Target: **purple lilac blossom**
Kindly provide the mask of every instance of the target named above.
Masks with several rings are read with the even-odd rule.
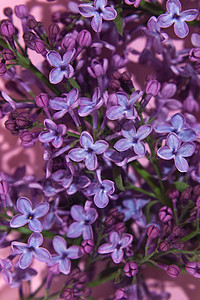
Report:
[[[11,261],[8,259],[1,259],[0,257],[0,272],[3,278],[7,284],[11,284],[12,278],[12,272],[11,274],[12,265]]]
[[[121,92],[117,93],[118,105],[113,106],[109,108],[108,109],[106,113],[107,118],[111,120],[116,120],[122,117],[123,116],[127,119],[134,119],[137,115],[136,109],[135,109],[134,105],[137,101],[142,96],[143,92],[137,91],[136,91],[131,94],[130,99],[128,98],[127,94]]]
[[[124,249],[128,247],[132,242],[133,240],[133,236],[130,234],[124,234],[120,237],[119,233],[115,231],[112,231],[109,236],[109,243],[106,243],[102,245],[98,248],[98,253],[103,254],[113,253],[111,255],[111,256],[114,262],[117,264],[121,262],[123,258],[124,253]]]
[[[45,119],[44,122],[44,126],[49,130],[41,132],[38,138],[40,142],[44,143],[48,142],[52,142],[52,144],[55,148],[59,148],[61,147],[63,142],[63,138],[62,136],[66,134],[67,130],[66,126],[64,124],[60,124],[56,125],[53,121],[49,119]]]
[[[108,147],[108,143],[104,140],[100,140],[94,143],[92,136],[87,132],[85,131],[81,133],[80,139],[80,143],[83,148],[76,148],[69,151],[68,155],[71,160],[78,162],[85,160],[85,164],[86,168],[90,170],[94,170],[96,169],[98,164],[96,155],[102,154],[106,151]]]
[[[171,117],[171,124],[173,125],[167,124],[163,124],[155,126],[154,129],[157,133],[168,133],[173,132],[178,135],[178,136],[183,142],[187,142],[194,141],[196,138],[196,134],[194,130],[190,128],[189,127],[186,123],[185,117],[181,113],[177,113]]]
[[[70,246],[68,249],[67,246],[66,242],[63,237],[57,236],[56,235],[53,239],[53,245],[54,249],[57,253],[57,255],[52,255],[52,258],[50,262],[49,261],[49,266],[57,265],[58,264],[59,271],[64,274],[67,275],[70,273],[71,267],[71,263],[70,259],[75,259],[79,258],[84,254],[81,247],[79,246]]]
[[[98,216],[96,209],[92,208],[86,209],[88,210],[83,209],[83,207],[79,205],[73,205],[70,211],[70,213],[72,217],[76,222],[72,223],[69,227],[67,233],[67,237],[71,238],[75,238],[80,236],[82,235],[84,240],[86,240],[93,239],[93,235],[92,226],[91,226],[96,220]]]
[[[54,51],[53,50],[48,52],[46,56],[47,58],[47,60],[51,66],[54,66],[54,68],[50,71],[49,76],[49,80],[52,84],[56,84],[62,81],[64,77],[69,78],[70,78],[73,76],[74,72],[74,70],[70,63],[75,53],[75,49],[73,49],[68,51],[63,55],[63,59],[58,52]]]
[[[135,5],[133,6],[137,8],[140,4],[140,2],[143,0],[124,0],[124,2],[128,5]]]
[[[196,278],[200,278],[200,263],[191,261],[190,261],[186,263],[185,268],[187,272],[191,275]]]
[[[84,97],[80,98],[80,106],[78,110],[78,114],[82,117],[88,116],[90,114],[95,110],[99,109],[102,105],[103,103],[103,99],[100,94],[100,90],[98,86],[96,89],[95,87],[94,93],[91,100],[88,98]]]
[[[22,283],[22,281],[28,281],[32,279],[33,277],[37,275],[37,271],[35,269],[31,268],[22,269],[18,266],[16,266],[13,273],[12,274],[12,280],[11,285],[10,283],[11,288],[15,288],[20,286]]]
[[[39,247],[43,242],[43,236],[39,233],[33,232],[35,233],[32,233],[28,240],[28,244],[23,243],[19,242],[13,242],[11,243],[11,247],[14,253],[17,254],[21,255],[19,259],[19,266],[21,269],[25,269],[30,266],[32,262],[34,257],[41,262],[48,262],[51,258],[49,251],[44,248],[40,247]]]
[[[84,176],[76,175],[78,176],[73,176],[73,179],[71,183],[67,189],[66,188],[66,193],[69,195],[75,194],[78,191],[82,189],[87,187],[90,183],[90,179],[88,177]]]
[[[174,159],[175,165],[177,169],[181,172],[187,172],[189,168],[189,166],[187,160],[183,157],[188,157],[192,156],[195,150],[195,144],[192,142],[186,142],[181,145],[181,141],[179,137],[174,133],[170,133],[167,137],[166,142],[167,146],[164,146],[158,149],[157,154],[160,158],[167,160],[169,160]]]
[[[41,232],[43,228],[43,224],[42,223],[38,218],[40,218],[47,214],[47,213],[49,209],[49,203],[45,202],[38,204],[33,210],[31,201],[28,198],[24,197],[20,197],[17,201],[17,208],[21,214],[14,216],[10,222],[10,226],[13,228],[17,228],[23,226],[28,223],[29,229],[35,232]]]
[[[116,10],[112,7],[105,6],[107,5],[107,0],[94,0],[94,5],[93,7],[92,3],[84,3],[79,5],[79,11],[82,16],[88,18],[92,17],[91,26],[95,32],[100,32],[102,28],[102,19],[108,21],[114,20],[116,18],[117,14]]]
[[[73,176],[75,172],[73,165],[69,162],[67,162],[66,167],[66,169],[60,169],[53,173],[52,176],[53,181],[60,183],[64,188],[68,188],[71,184],[73,180]]]
[[[196,9],[192,9],[186,10],[181,12],[182,6],[181,8],[181,4],[179,0],[168,0],[166,4],[167,12],[168,13],[163,14],[158,17],[158,24],[160,27],[165,28],[170,27],[173,23],[174,25],[174,30],[176,35],[181,38],[184,38],[188,35],[189,31],[188,24],[185,22],[192,21],[196,18],[198,14],[198,10]]]
[[[124,139],[122,139],[116,142],[114,146],[115,149],[121,152],[121,151],[125,151],[132,147],[137,155],[142,156],[144,156],[146,151],[145,144],[141,141],[144,139],[151,133],[152,129],[153,128],[149,125],[142,125],[142,126],[138,128],[137,133],[134,125],[130,123],[125,123],[121,131],[121,133],[124,137]]]
[[[62,96],[64,97],[56,97],[52,99],[50,99],[49,104],[51,108],[55,110],[59,110],[59,112],[56,112],[53,116],[54,119],[56,120],[63,117],[67,112],[70,112],[79,105],[80,99],[78,99],[78,89],[74,88],[67,94],[63,94]]]

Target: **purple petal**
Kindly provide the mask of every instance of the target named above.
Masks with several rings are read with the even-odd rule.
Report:
[[[176,167],[180,172],[187,172],[189,168],[189,166],[186,159],[179,155],[176,155],[174,159]]]
[[[127,95],[128,94],[126,94],[122,92],[118,92],[117,95],[118,104],[123,107],[125,108],[127,105],[129,101],[129,99]]]
[[[56,120],[57,120],[63,117],[69,110],[70,109],[62,109],[64,110],[60,110],[59,112],[54,113],[53,117],[55,121]]]
[[[80,139],[80,143],[83,148],[88,149],[92,147],[94,143],[92,136],[87,132],[85,131],[83,132],[82,133]]]
[[[39,247],[43,242],[43,238],[42,234],[38,233],[35,233],[31,234],[31,235],[28,240],[28,245],[35,248]]]
[[[77,105],[76,106],[78,106],[79,102],[77,100],[79,92],[78,89],[74,88],[68,93],[67,97],[67,101],[70,107],[74,108],[76,107],[73,105],[76,101]]]
[[[19,266],[21,269],[25,269],[30,266],[33,260],[33,253],[29,251],[23,254],[22,255],[19,260]]]
[[[144,156],[146,151],[145,144],[142,142],[139,141],[133,145],[133,148],[136,154],[140,156]]]
[[[185,142],[190,142],[195,140],[197,136],[194,130],[190,128],[185,128],[187,129],[183,129],[177,134],[182,141]]]
[[[49,119],[45,119],[44,122],[44,126],[51,131],[56,131],[57,130],[57,126],[56,123]]]
[[[109,201],[109,199],[106,193],[102,190],[100,190],[94,197],[94,202],[97,207],[102,208],[106,207],[108,205]]]
[[[62,146],[63,142],[63,138],[61,136],[57,136],[53,139],[52,144],[55,148],[60,148]]]
[[[46,58],[47,56],[47,60],[52,66],[59,67],[60,65],[62,60],[60,54],[56,51],[51,51],[47,53]]]
[[[92,227],[89,225],[85,225],[83,229],[83,238],[84,240],[93,239],[93,234]]]
[[[133,239],[133,236],[130,234],[124,234],[121,239],[120,244],[122,249],[125,248],[132,243]]]
[[[173,158],[174,156],[173,152],[172,151],[169,147],[165,146],[160,148],[159,148],[157,152],[157,155],[161,158],[167,160],[169,160]]]
[[[66,275],[68,275],[70,272],[71,268],[71,264],[70,260],[66,257],[67,258],[63,259],[59,262],[59,268],[60,272]]]
[[[66,254],[67,252],[67,257],[70,259],[75,259],[80,258],[83,254],[83,253],[80,246],[71,246],[67,249]]]
[[[57,97],[53,99],[50,99],[49,103],[51,108],[55,110],[68,110],[69,107],[67,102],[66,99],[66,98]]]
[[[137,131],[137,135],[136,135],[139,140],[143,140],[144,139],[151,133],[152,129],[153,128],[149,125],[142,125],[142,127],[141,125]]]
[[[55,68],[51,70],[49,74],[49,80],[52,84],[56,84],[62,81],[64,77],[65,73],[65,71],[61,71],[61,69],[59,68]]]
[[[113,252],[115,248],[112,244],[108,243],[106,243],[102,245],[98,248],[98,253],[103,254],[105,254]]]
[[[35,209],[33,211],[36,218],[38,218],[42,217],[47,214],[47,213],[49,210],[49,203],[45,202],[44,202],[42,203],[41,203],[35,207]]]
[[[162,88],[162,90],[160,94],[161,98],[166,99],[168,99],[172,97],[176,92],[177,88],[175,84],[171,83],[165,83]]]
[[[100,14],[96,12],[93,17],[91,22],[91,26],[95,32],[100,32],[102,28],[102,18]]]
[[[158,31],[159,27],[157,23],[157,18],[154,16],[153,16],[148,20],[147,25],[148,29],[155,32]]]
[[[66,242],[62,237],[56,236],[53,239],[53,244],[54,250],[60,255],[64,255],[62,254],[66,253],[67,247],[66,249],[67,245]]]
[[[47,142],[51,142],[55,137],[55,132],[41,132],[38,138],[40,142],[44,143]]]
[[[84,105],[86,106],[80,106],[78,110],[78,114],[82,117],[88,116],[93,110],[93,106],[88,106]],[[90,103],[91,105],[91,102]]]
[[[158,17],[158,21],[157,22],[159,26],[163,28],[167,28],[171,26],[174,22],[174,20],[170,14],[163,14]]]
[[[123,258],[124,253],[122,249],[115,249],[111,255],[112,258],[115,263],[117,264],[121,262]]]
[[[114,8],[110,7],[106,7],[105,10],[104,8],[101,14],[101,16],[103,19],[108,21],[113,20],[116,18],[117,14],[116,10]]]
[[[173,131],[174,129],[174,127],[168,124],[160,124],[162,125],[158,125],[154,127],[155,132],[160,133],[168,133]]]
[[[93,149],[95,153],[96,154],[98,155],[103,153],[107,150],[108,146],[109,146],[107,142],[103,140],[98,140],[100,141],[95,142],[95,145],[94,143]]]
[[[69,227],[67,231],[67,237],[72,238],[76,238],[82,235],[84,224],[84,222],[80,223],[82,222],[76,222],[72,223]]]
[[[90,196],[94,195],[95,194],[99,191],[100,188],[98,187],[100,186],[95,183],[91,183],[87,189],[87,195]]]
[[[195,144],[191,142],[187,142],[185,143],[180,147],[178,151],[178,155],[180,155],[184,157],[189,157],[193,155],[195,150]]]
[[[44,248],[37,248],[39,249],[35,249],[34,254],[35,258],[41,262],[48,262],[51,258],[51,256],[48,250]]]
[[[120,106],[113,106],[111,107],[106,111],[106,115],[108,119],[113,120],[119,119],[123,115],[125,111],[124,107]]]
[[[37,219],[29,219],[29,223],[28,225],[30,230],[36,232],[41,232],[43,229],[43,225],[41,221]]]
[[[15,228],[23,226],[28,223],[29,219],[28,221],[27,216],[23,215],[17,215],[15,216],[14,216],[10,222],[10,227]]]
[[[182,9],[181,4],[179,0],[168,0],[166,4],[167,11],[173,15],[175,15],[173,14],[179,15],[179,13],[181,10]]]
[[[96,11],[95,7],[94,7],[90,4],[80,4],[79,7],[79,11],[82,16],[86,17],[90,17],[94,16],[95,13],[96,15]]]
[[[176,19],[174,26],[174,31],[177,36],[181,38],[185,38],[189,33],[189,29],[187,24],[184,21]]]
[[[80,148],[77,148],[70,150],[68,154],[68,157],[72,160],[78,162],[79,162],[85,159],[87,155],[87,153],[85,149]]]
[[[72,49],[68,51],[63,55],[63,64],[65,65],[69,64],[73,57],[76,51],[75,49]]]
[[[124,124],[122,129],[121,132],[124,137],[131,141],[132,141],[133,138],[137,136],[136,134],[136,130],[134,126],[133,124],[132,126],[132,122],[128,122]]]
[[[11,245],[11,249],[12,249],[14,253],[19,254],[26,252],[28,247],[27,244],[19,242],[12,242]]]
[[[32,213],[32,204],[30,200],[28,198],[24,197],[20,197],[17,201],[17,208],[19,211],[20,212],[25,215],[29,215],[27,214]]]
[[[142,92],[138,90],[139,91],[134,91],[130,96],[129,105],[131,105],[135,104],[138,99],[142,96],[143,92]]]
[[[85,164],[86,168],[90,170],[94,170],[96,169],[98,164],[97,160],[97,156],[92,152],[93,153],[88,153],[87,157],[86,155]]]
[[[130,140],[126,139],[122,139],[118,141],[114,144],[114,148],[119,151],[121,152],[126,150],[133,146],[133,144]]]
[[[96,9],[101,9],[102,11],[107,4],[107,0],[94,0],[94,5]]]
[[[110,242],[115,246],[119,243],[120,239],[120,236],[118,232],[114,231],[112,232],[111,233],[109,237]]]
[[[185,21],[193,21],[198,15],[198,10],[196,9],[188,9],[190,10],[186,10],[180,13],[180,17]]]
[[[111,194],[114,193],[115,189],[114,183],[112,181],[108,180],[103,180],[102,185],[103,186],[105,191],[106,191],[107,194]]]
[[[82,206],[77,205],[73,205],[70,211],[70,213],[73,219],[79,222],[84,221],[85,219],[85,212]]]
[[[167,137],[166,141],[168,146],[175,152],[177,152],[181,144],[181,142],[179,138],[176,134],[172,133],[170,133]]]
[[[93,224],[96,220],[98,216],[96,209],[92,208],[91,208],[87,210],[86,215],[86,221],[87,221],[91,224]]]

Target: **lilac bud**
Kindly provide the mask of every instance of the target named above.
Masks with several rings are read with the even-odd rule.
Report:
[[[128,277],[132,277],[136,275],[138,272],[138,265],[134,262],[128,262],[124,267],[124,271],[126,276]]]
[[[178,266],[174,265],[170,265],[167,270],[168,275],[173,278],[177,278],[180,272],[180,268]]]
[[[58,23],[59,21],[60,23],[61,17],[61,12],[57,11],[55,13],[54,11],[51,17],[52,18],[52,22]]]
[[[33,16],[29,16],[27,20],[27,25],[29,29],[33,29],[37,27],[37,22]]]
[[[191,49],[189,53],[189,57],[191,61],[199,61],[200,59],[200,48],[195,48]]]
[[[188,96],[186,98],[183,103],[183,106],[184,110],[190,113],[194,112],[198,112],[199,110],[199,105],[197,101],[195,99],[192,92],[189,92]]]
[[[121,74],[117,71],[116,71],[112,74],[112,78],[118,80],[121,78]]]
[[[126,293],[124,288],[120,288],[116,290],[114,300],[119,300],[126,299]]]
[[[170,208],[166,206],[165,206],[161,208],[159,212],[159,217],[161,222],[166,223],[172,219],[173,215],[171,208]]]
[[[19,114],[17,110],[14,110],[13,112],[12,110],[9,116],[10,119],[15,120]]]
[[[187,201],[191,198],[192,188],[193,187],[187,187],[186,190],[184,190],[181,194],[181,200],[187,200]]]
[[[0,65],[0,76],[4,76],[6,74],[7,70],[5,64],[1,62]]]
[[[34,45],[35,50],[38,54],[42,54],[45,50],[46,46],[45,48],[45,43],[41,40],[40,39],[36,39],[35,42],[35,47]]]
[[[13,53],[14,52],[10,49],[5,48],[5,49],[2,50],[2,55],[4,60],[12,60],[16,59],[16,58]]]
[[[28,132],[23,132],[20,136],[21,141],[25,144],[29,144],[32,140],[33,136],[32,138],[32,133]]]
[[[60,31],[60,27],[56,24],[51,24],[48,29],[49,33],[49,36],[52,41],[55,42],[57,36]]]
[[[79,33],[77,37],[77,41],[79,45],[79,46],[84,47],[89,47],[91,45],[92,41],[91,33],[87,30],[83,30],[80,32]]]
[[[14,7],[14,10],[17,17],[21,19],[26,18],[28,17],[29,13],[28,9],[26,5],[20,4],[22,5],[18,5]]]
[[[49,100],[48,95],[44,93],[41,93],[35,97],[35,101],[38,107],[42,107],[40,108],[46,107],[48,106]]]
[[[91,239],[87,240],[84,240],[81,244],[85,253],[88,254],[89,254],[93,251],[94,247],[94,241]]]
[[[185,268],[188,273],[196,278],[200,278],[200,263],[196,262],[187,262]]]
[[[18,127],[22,128],[22,129],[29,126],[30,125],[30,121],[24,116],[23,115],[19,115],[16,119],[16,123]]]
[[[2,35],[6,37],[7,38],[11,38],[15,33],[15,28],[13,24],[9,21],[7,20],[3,20],[1,23],[0,30]]]
[[[96,78],[103,77],[105,72],[103,71],[105,71],[102,65],[97,59],[93,59],[91,63],[90,67],[88,67],[88,71],[90,75],[94,78]]]
[[[168,192],[168,197],[171,199],[178,198],[179,196],[179,191],[175,188],[171,188]]]
[[[197,185],[193,187],[193,194],[196,195],[200,195],[200,185]]]
[[[182,231],[180,227],[177,225],[176,224],[173,228],[172,232],[176,237],[180,236]]]
[[[72,33],[68,33],[63,39],[61,44],[62,48],[69,50],[73,50],[71,49],[75,48],[76,40],[76,35]]]
[[[108,215],[105,220],[105,226],[111,226],[115,223],[115,219],[112,215]]]
[[[16,124],[14,120],[7,120],[4,124],[6,129],[11,130],[9,131],[14,131],[16,126]]]
[[[119,222],[115,224],[113,229],[116,231],[117,231],[121,234],[125,232],[126,230],[125,224],[123,222]]]
[[[120,81],[115,79],[111,80],[110,84],[110,88],[114,91],[116,91],[120,89],[121,85]]]
[[[6,7],[6,9],[5,7],[3,11],[5,16],[10,17],[12,16],[13,12],[12,8],[10,7]]]
[[[162,241],[159,246],[159,250],[162,252],[165,252],[169,250],[170,248],[170,244],[166,241]]]
[[[9,187],[8,182],[7,182],[4,174],[2,173],[0,173],[0,194],[3,195],[7,194]]]
[[[146,233],[149,238],[157,238],[160,232],[160,230],[158,226],[156,225],[149,225],[146,230]]]
[[[156,80],[150,80],[147,82],[146,89],[146,93],[155,96],[159,93],[161,86],[160,82],[159,82]]]
[[[121,76],[121,80],[126,81],[130,81],[131,79],[131,73],[127,71],[126,71],[122,73]]]

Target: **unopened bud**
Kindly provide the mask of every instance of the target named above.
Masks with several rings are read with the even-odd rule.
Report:
[[[7,70],[5,64],[1,62],[0,65],[0,76],[4,76],[5,75]]]
[[[38,54],[42,54],[45,50],[46,46],[45,48],[45,43],[41,40],[40,39],[36,39],[35,42],[35,47],[34,45],[35,50]]]
[[[6,9],[5,7],[3,11],[5,16],[10,17],[12,16],[13,12],[12,8],[10,7],[6,7]]]
[[[151,225],[147,227],[146,232],[147,236],[150,238],[157,238],[160,232],[160,230],[158,226],[156,225]]]
[[[18,5],[14,7],[14,10],[17,17],[21,19],[26,18],[28,17],[29,13],[28,9],[26,5],[20,4],[22,5]]]
[[[90,46],[92,42],[92,38],[90,32],[87,30],[83,30],[80,32],[79,33],[77,37],[77,41],[79,45],[79,46],[84,47],[88,47]]]
[[[134,262],[128,262],[124,267],[124,271],[126,276],[128,277],[132,277],[136,275],[138,272],[138,265]]]
[[[166,223],[172,219],[173,215],[171,208],[170,208],[166,206],[165,206],[161,208],[159,212],[159,217],[161,222]]]
[[[156,80],[150,80],[147,82],[146,89],[146,93],[155,96],[159,93],[161,86],[160,82],[159,82]]]
[[[94,247],[94,241],[91,239],[87,240],[84,240],[81,244],[85,253],[88,254],[89,254],[93,251]]]
[[[162,252],[165,252],[169,250],[170,248],[170,244],[166,241],[162,241],[159,246],[159,250]]]
[[[13,53],[14,52],[10,49],[5,48],[5,49],[2,50],[2,55],[4,60],[12,60],[16,59],[16,58]]]
[[[3,20],[5,21],[2,21],[0,28],[1,34],[7,38],[11,38],[15,33],[15,28],[13,24],[9,21],[7,20]]]
[[[48,95],[44,93],[41,93],[35,97],[35,101],[37,105],[37,106],[42,108],[43,107],[47,107],[49,102],[49,100]]]

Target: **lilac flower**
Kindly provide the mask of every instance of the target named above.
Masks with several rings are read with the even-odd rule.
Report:
[[[13,228],[17,228],[23,226],[28,223],[29,229],[35,232],[41,232],[43,228],[43,224],[42,223],[38,218],[40,218],[47,214],[47,213],[49,209],[49,203],[45,202],[38,204],[33,210],[31,201],[28,198],[24,197],[20,197],[17,201],[17,207],[19,211],[22,214],[19,214],[13,217],[9,225]]]
[[[170,27],[173,23],[174,25],[174,29],[175,33],[178,37],[183,38],[187,36],[189,32],[189,30],[188,26],[185,22],[192,21],[196,18],[198,14],[198,10],[196,9],[191,9],[180,12],[182,8],[179,0],[168,0],[166,4],[167,12],[168,13],[163,14],[158,17],[158,25],[163,28],[165,28]]]
[[[55,110],[59,110],[59,112],[55,113],[53,116],[55,120],[56,120],[62,117],[68,112],[70,112],[79,105],[78,93],[78,89],[74,88],[67,94],[63,94],[64,97],[56,97],[52,99],[50,99],[49,103],[51,108]]]
[[[126,94],[121,92],[117,93],[118,103],[118,105],[113,106],[109,108],[108,109],[106,113],[107,118],[111,120],[116,120],[122,117],[123,116],[127,119],[132,119],[136,117],[137,115],[136,109],[135,109],[134,105],[139,98],[141,97],[142,93],[143,92],[137,91],[136,91],[131,94],[130,98],[130,100]]]
[[[67,249],[67,245],[65,240],[61,237],[59,236],[55,236],[53,239],[53,246],[58,255],[53,255],[51,260],[49,263],[50,266],[58,264],[59,271],[64,274],[67,275],[70,273],[71,267],[71,263],[70,259],[75,259],[79,258],[83,255],[82,248],[79,246],[72,246]]]
[[[56,222],[58,226],[62,226],[63,222],[62,218],[58,215],[66,215],[67,213],[67,212],[62,210],[58,208],[59,202],[59,198],[56,198],[55,201],[50,202],[50,209],[48,213],[44,219],[44,229],[47,230],[51,229],[51,228],[54,224],[54,222]]]
[[[188,273],[196,278],[200,278],[200,263],[191,261],[189,261],[188,263],[187,261],[185,268]]]
[[[92,208],[90,208],[86,210],[84,210],[82,206],[78,205],[73,205],[71,208],[70,213],[72,217],[76,222],[72,223],[69,227],[67,233],[67,237],[71,238],[75,238],[81,236],[79,235],[83,235],[83,240],[93,239],[93,235],[92,226],[91,226],[96,220],[98,216],[96,209]]]
[[[73,176],[73,179],[70,185],[69,186],[66,191],[68,195],[71,195],[76,193],[77,191],[87,187],[90,183],[90,179],[88,177],[84,176],[76,175],[77,176]]]
[[[78,112],[78,114],[82,117],[88,116],[90,114],[95,110],[99,109],[102,105],[103,104],[103,100],[100,95],[100,90],[98,86],[96,89],[95,87],[94,93],[92,97],[92,101],[89,99],[85,97],[80,98],[80,106]]]
[[[114,148],[119,151],[123,151],[127,150],[132,147],[137,155],[144,156],[146,151],[144,143],[141,141],[144,139],[151,133],[152,129],[153,128],[149,125],[143,125],[136,131],[136,130],[133,124],[129,123],[126,123],[123,127],[121,131],[122,135],[126,138],[120,140],[115,143]]]
[[[43,242],[43,236],[39,233],[33,232],[35,233],[32,233],[28,240],[28,244],[23,243],[19,242],[13,242],[11,243],[11,247],[14,253],[19,254],[21,254],[19,261],[19,266],[22,270],[30,266],[32,262],[34,257],[41,262],[48,262],[51,258],[49,251],[44,248],[40,247],[39,247]]]
[[[3,278],[7,284],[10,284],[12,280],[11,270],[12,268],[12,264],[10,260],[8,259],[1,259],[0,257],[0,272]]]
[[[94,31],[96,32],[100,32],[102,28],[102,19],[108,21],[114,20],[116,18],[117,14],[116,10],[115,9],[111,7],[107,7],[107,0],[94,0],[94,6],[90,3],[84,3],[79,5],[79,11],[81,15],[87,18],[93,17],[91,23],[91,25]]]
[[[55,68],[52,69],[49,74],[49,80],[52,84],[56,84],[62,81],[64,77],[69,78],[71,78],[72,77],[74,73],[74,69],[73,68],[70,64],[70,62],[72,59],[75,53],[75,49],[73,49],[68,51],[63,55],[63,59],[58,52],[54,51],[49,51],[46,56],[48,61],[50,65],[54,66]]]
[[[154,129],[157,133],[168,133],[173,132],[177,134],[178,136],[183,142],[194,141],[196,137],[196,135],[195,131],[187,126],[186,123],[185,117],[181,113],[177,113],[171,117],[171,123],[172,125],[167,124],[163,124],[155,126]]]
[[[60,169],[54,173],[52,175],[52,179],[56,182],[60,183],[64,188],[68,188],[71,184],[73,179],[74,169],[70,163],[68,163],[66,169]]]
[[[32,277],[36,276],[37,275],[37,271],[35,269],[31,268],[22,269],[17,266],[17,268],[16,266],[13,274],[12,272],[12,280],[11,285],[10,283],[11,288],[15,288],[20,286],[22,283],[22,281],[28,281],[32,279]]]
[[[138,198],[134,198],[125,200],[122,201],[124,208],[120,210],[120,211],[124,213],[125,216],[124,221],[125,222],[132,218],[134,220],[135,220],[138,225],[143,226],[146,224],[146,220],[144,215],[142,211],[142,209],[149,201],[149,200]]]
[[[167,146],[164,146],[158,149],[157,153],[160,158],[167,160],[169,160],[173,158],[175,163],[176,168],[181,172],[187,172],[189,168],[188,164],[185,158],[183,157],[188,157],[192,156],[195,150],[195,146],[193,142],[189,142],[183,143],[181,146],[181,141],[179,137],[174,133],[170,133],[167,138],[166,140]]]
[[[64,124],[60,124],[56,125],[53,121],[49,119],[45,119],[44,122],[44,126],[49,130],[47,131],[41,132],[38,138],[42,143],[51,142],[55,148],[60,148],[63,142],[63,140],[62,136],[66,134],[67,129],[65,125]]]
[[[109,197],[113,197],[111,195],[114,193],[115,189],[114,184],[112,181],[108,180],[104,180],[102,181],[100,174],[100,170],[97,170],[96,175],[96,179],[97,183],[91,183],[87,189],[86,194],[89,196],[95,195],[94,198],[94,202],[97,207],[102,208],[106,207],[108,205],[109,201]]]
[[[80,137],[80,142],[81,146],[85,149],[80,148],[76,148],[69,151],[68,155],[71,160],[78,162],[85,160],[85,165],[87,169],[91,170],[95,170],[97,167],[97,159],[96,155],[98,155],[104,153],[108,147],[108,143],[106,141],[100,140],[94,143],[92,136],[88,133],[89,132],[83,131]]]
[[[103,254],[112,253],[111,256],[114,262],[117,264],[121,262],[123,258],[124,252],[123,248],[124,249],[126,248],[132,243],[133,239],[133,238],[131,234],[124,234],[120,237],[119,233],[115,231],[114,231],[110,233],[109,238],[110,243],[106,243],[102,245],[98,248],[98,253]]]

